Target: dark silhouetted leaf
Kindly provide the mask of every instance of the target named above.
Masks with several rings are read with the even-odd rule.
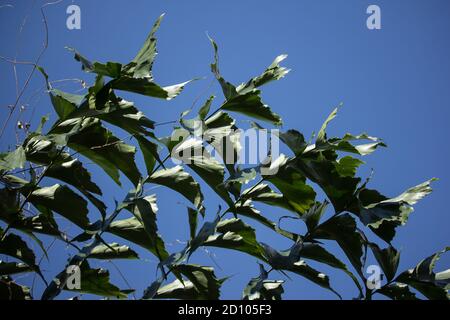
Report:
[[[8,277],[0,277],[0,300],[32,300],[30,292],[30,288],[16,284],[13,280]]]
[[[356,222],[349,214],[344,214],[332,218],[315,228],[311,236],[313,238],[331,240],[335,240],[344,252],[353,266],[360,275],[362,275],[362,269],[364,265],[366,249],[366,240],[362,233],[357,229]]]
[[[197,228],[198,218],[198,211],[189,207],[188,208],[188,216],[190,231],[190,237],[191,241],[195,237]]]
[[[207,241],[209,237],[215,233],[218,224],[220,220],[220,219],[219,211],[214,221],[210,222],[205,222],[196,235],[189,243],[188,250],[188,258],[192,255],[194,251],[204,244]],[[220,207],[219,210],[220,212]]]
[[[397,282],[406,284],[415,289],[425,296],[427,298],[433,300],[448,300],[449,296],[448,292],[449,288],[448,284],[450,283],[450,274],[447,270],[439,274],[439,277],[435,274],[434,269],[437,262],[442,254],[450,250],[450,246],[436,253],[423,260],[413,269],[408,270],[400,274],[395,280]]]
[[[14,234],[8,233],[0,242],[0,253],[13,257],[20,260],[25,263],[30,267],[35,267],[35,260],[36,260],[34,252],[28,247],[27,243],[18,236]],[[0,228],[0,233],[3,235],[4,230]]]
[[[363,296],[362,288],[356,277],[348,268],[345,264],[329,252],[323,247],[317,244],[309,243],[304,243],[303,247],[300,253],[303,258],[309,259],[323,263],[335,268],[339,269],[345,272],[353,281],[357,287],[359,291],[360,297]]]
[[[380,249],[378,245],[372,243],[370,246],[374,255],[381,267],[389,283],[395,277],[400,259],[400,253],[394,247],[390,246],[384,249]]]
[[[24,273],[32,271],[32,267],[31,269],[27,264],[23,263],[11,262],[5,262],[0,260],[0,276],[17,274]]]
[[[416,296],[413,292],[411,292],[409,287],[405,284],[401,283],[392,283],[382,287],[381,289],[377,290],[377,294],[378,293],[382,294],[392,299],[393,300],[418,300]]]
[[[69,187],[57,184],[49,187],[40,188],[32,192],[29,198],[30,202],[37,207],[42,206],[56,212],[80,227],[84,229],[89,225],[87,203],[84,199],[71,190]]]

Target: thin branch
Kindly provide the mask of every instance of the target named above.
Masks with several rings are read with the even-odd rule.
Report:
[[[132,295],[135,301],[136,300],[137,300],[134,290],[126,278],[121,271],[117,266],[112,260],[108,260],[109,263],[111,263],[118,273],[122,279],[131,291],[132,290],[133,290]]]
[[[12,115],[17,107],[31,80],[43,55],[48,47],[48,25],[44,10],[44,8],[50,5],[56,4],[61,2],[63,0],[57,0],[59,1],[51,2],[47,3],[40,7],[40,11],[42,16],[44,27],[45,32],[45,36],[42,50],[41,51],[33,64],[33,67],[27,78],[14,103],[0,131],[0,138],[2,137],[7,126],[10,120]]]
[[[34,290],[35,282],[37,274],[38,273],[34,273],[34,276],[32,281],[31,292],[32,296],[34,296]],[[49,253],[48,252],[56,242],[57,238],[55,237],[46,249],[47,253]],[[38,262],[37,266],[40,267],[41,264],[45,256],[45,253],[43,253]]]

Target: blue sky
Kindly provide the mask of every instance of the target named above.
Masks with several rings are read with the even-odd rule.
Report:
[[[433,194],[418,204],[407,225],[399,229],[395,244],[402,254],[399,271],[411,267],[423,258],[449,245],[449,231],[450,216],[447,210],[448,191],[450,187],[449,158],[450,80],[450,2],[445,0],[389,1],[373,0],[275,1],[135,1],[113,0],[109,1],[64,1],[46,8],[49,31],[49,47],[40,62],[52,79],[81,78],[92,84],[92,76],[82,73],[79,65],[64,47],[71,46],[93,60],[127,62],[131,60],[143,42],[155,19],[165,11],[166,16],[158,35],[158,57],[153,69],[157,82],[166,85],[177,83],[196,77],[207,77],[188,86],[182,95],[172,101],[163,101],[127,94],[122,95],[133,101],[153,120],[159,122],[174,120],[200,95],[203,100],[213,93],[220,95],[220,89],[215,83],[209,88],[212,77],[209,67],[213,54],[206,32],[216,40],[220,48],[220,67],[225,79],[237,84],[259,74],[279,54],[286,53],[290,56],[283,64],[293,70],[286,78],[263,88],[264,101],[284,118],[284,129],[294,128],[309,136],[320,128],[321,124],[335,106],[343,102],[338,118],[329,127],[329,135],[366,132],[383,138],[389,147],[365,159],[367,168],[359,173],[366,177],[372,167],[376,170],[370,185],[389,196],[395,196],[403,191],[432,177],[438,177]],[[1,0],[0,5],[0,55],[25,60],[34,60],[43,45],[44,30],[39,11],[42,1],[15,1]],[[171,252],[181,249],[176,240],[188,239],[186,201],[169,190],[157,188],[160,228]],[[221,276],[233,276],[223,285],[222,298],[238,298],[250,278],[258,274],[256,260],[241,254],[212,250],[221,269],[216,272]],[[154,280],[156,258],[136,248],[144,260],[115,262],[140,297],[143,289]],[[56,119],[49,100],[42,88],[44,81],[36,74],[20,104],[25,104],[24,119],[32,118],[32,128],[44,114],[50,113],[52,121]],[[294,281],[286,280],[285,299],[334,299],[333,295],[302,278],[293,277]],[[0,89],[1,123],[6,118],[8,105],[13,103],[16,89],[11,64],[0,62],[1,84]],[[109,178],[91,166],[105,194],[105,201],[112,205],[114,199],[121,200],[131,185],[123,178],[123,189],[114,186]],[[41,264],[49,279],[62,269],[71,251],[61,244],[55,244],[49,253],[54,260]],[[350,279],[343,273],[312,263],[316,267],[331,276],[333,285],[346,298],[356,297],[357,293]],[[382,30],[368,30],[366,26],[366,9],[371,3],[380,6],[382,15]],[[81,30],[67,30],[66,25],[66,7],[73,3],[81,7]],[[258,239],[283,250],[289,243],[258,227]],[[105,261],[91,264],[110,269],[113,282],[123,288],[128,287],[114,267]],[[12,121],[0,143],[1,151],[16,143]],[[213,216],[217,208],[217,197],[207,188],[205,194],[209,217]],[[201,264],[215,265],[206,253],[200,251],[191,261]],[[30,69],[26,66],[18,66],[19,85],[23,84]],[[80,85],[60,82],[60,89],[74,92],[80,89]],[[283,213],[272,208],[260,206],[273,219]],[[449,268],[450,257],[443,257],[437,266],[441,269]],[[35,293],[41,292],[43,286],[37,279]],[[168,134],[170,127],[159,129],[157,134]],[[31,285],[32,277],[25,276],[23,282]],[[335,246],[331,246],[339,257],[345,259]],[[283,279],[283,275],[272,273],[273,277]],[[21,33],[20,26],[29,13]],[[77,230],[68,229],[69,234],[76,234]]]

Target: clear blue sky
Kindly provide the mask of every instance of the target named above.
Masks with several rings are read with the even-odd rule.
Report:
[[[157,122],[173,120],[201,93],[205,99],[210,93],[221,94],[216,83],[204,94],[212,78],[209,68],[213,53],[206,32],[214,38],[220,46],[221,70],[226,79],[237,84],[261,72],[278,54],[287,53],[290,57],[283,63],[293,71],[284,79],[263,88],[263,99],[284,118],[284,129],[296,128],[308,136],[318,129],[333,107],[343,101],[344,106],[329,130],[331,135],[366,132],[385,139],[389,147],[365,159],[368,169],[360,171],[363,176],[368,174],[370,168],[376,168],[371,186],[390,196],[395,196],[405,189],[433,177],[441,178],[434,186],[434,193],[417,205],[406,226],[399,229],[395,244],[402,252],[399,271],[414,266],[418,261],[450,244],[449,230],[448,193],[450,189],[450,174],[448,167],[450,128],[448,124],[450,117],[450,2],[446,0],[408,0],[384,1],[380,0],[264,1],[137,1],[116,0],[112,1],[66,1],[46,8],[49,30],[49,47],[40,63],[53,80],[78,77],[92,83],[92,77],[82,73],[78,64],[63,46],[70,45],[94,60],[129,62],[141,46],[154,20],[165,11],[166,16],[158,35],[158,56],[154,68],[155,77],[161,85],[177,83],[196,77],[208,77],[187,87],[184,93],[173,101],[160,101],[134,95],[125,95],[143,109],[150,118]],[[9,3],[14,6],[0,8],[0,55],[14,57],[18,51],[18,60],[34,60],[41,49],[44,33],[39,11],[42,1],[15,1],[1,0],[0,7]],[[158,187],[159,225],[170,251],[180,250],[175,241],[188,239],[186,201],[169,190]],[[219,276],[234,276],[223,285],[223,298],[238,298],[250,278],[259,274],[255,259],[236,253],[212,250],[221,269],[216,270]],[[153,281],[157,259],[136,247],[144,261],[123,261],[115,262],[140,297],[143,289]],[[48,98],[42,91],[43,80],[37,74],[22,102],[28,103],[25,120],[31,116],[34,106],[33,127],[42,115],[53,112]],[[302,278],[293,276],[294,281],[286,280],[285,299],[335,299],[332,294]],[[2,61],[0,65],[1,84],[0,89],[1,123],[6,116],[8,106],[15,100],[15,87],[12,66]],[[333,285],[346,299],[358,295],[351,281],[344,273],[313,263],[311,264],[331,276]],[[50,251],[51,263],[42,262],[48,280],[62,269],[71,251],[57,243]],[[100,179],[107,203],[112,204],[113,199],[121,200],[130,186],[124,178],[124,189],[120,190],[101,172],[94,170],[96,178]],[[382,13],[382,29],[373,31],[366,29],[366,8],[371,4],[380,5]],[[82,21],[81,30],[67,30],[66,25],[66,7],[72,3],[80,5]],[[258,227],[258,238],[281,250],[290,244]],[[93,262],[91,266],[100,266],[111,270],[113,282],[123,288],[127,286],[108,262]],[[217,196],[205,189],[209,218],[217,209]],[[2,151],[14,143],[14,132],[10,126],[0,145]],[[199,251],[191,261],[202,264],[214,265],[206,253]],[[18,66],[19,83],[23,84],[30,67]],[[274,219],[282,213],[273,208],[259,207]],[[450,267],[450,257],[444,257],[437,266],[442,269]],[[79,86],[66,84],[60,89],[74,92]],[[19,37],[19,30],[23,18],[30,14]],[[37,278],[35,293],[42,292],[42,284]],[[32,277],[25,276],[23,282],[31,285]],[[69,234],[78,234],[76,229],[68,229]],[[157,132],[165,135],[167,128]],[[345,259],[337,249],[337,256]],[[284,278],[272,272],[273,277]]]

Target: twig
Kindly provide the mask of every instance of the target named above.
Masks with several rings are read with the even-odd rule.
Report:
[[[130,290],[133,290],[133,288],[132,287],[126,278],[121,271],[117,266],[112,260],[108,260],[109,263],[111,263],[118,273]],[[137,300],[136,296],[134,291],[132,293],[134,300]]]
[[[44,4],[40,9],[43,21],[45,33],[45,36],[42,50],[41,51],[33,64],[33,67],[26,80],[22,88],[17,96],[15,101],[2,127],[0,131],[0,138],[2,137],[7,126],[10,120],[12,115],[17,107],[19,102],[26,90],[33,76],[42,57],[48,47],[48,25],[46,17],[43,9],[47,6],[59,3],[63,0],[58,0],[60,1],[51,2]]]
[[[31,291],[32,296],[34,296],[34,287],[37,274],[35,272],[34,275],[32,282]],[[57,238],[55,237],[46,249],[47,253],[49,251],[56,242]],[[45,252],[40,258],[38,264],[38,266],[39,268],[42,262],[44,257],[45,257]]]

